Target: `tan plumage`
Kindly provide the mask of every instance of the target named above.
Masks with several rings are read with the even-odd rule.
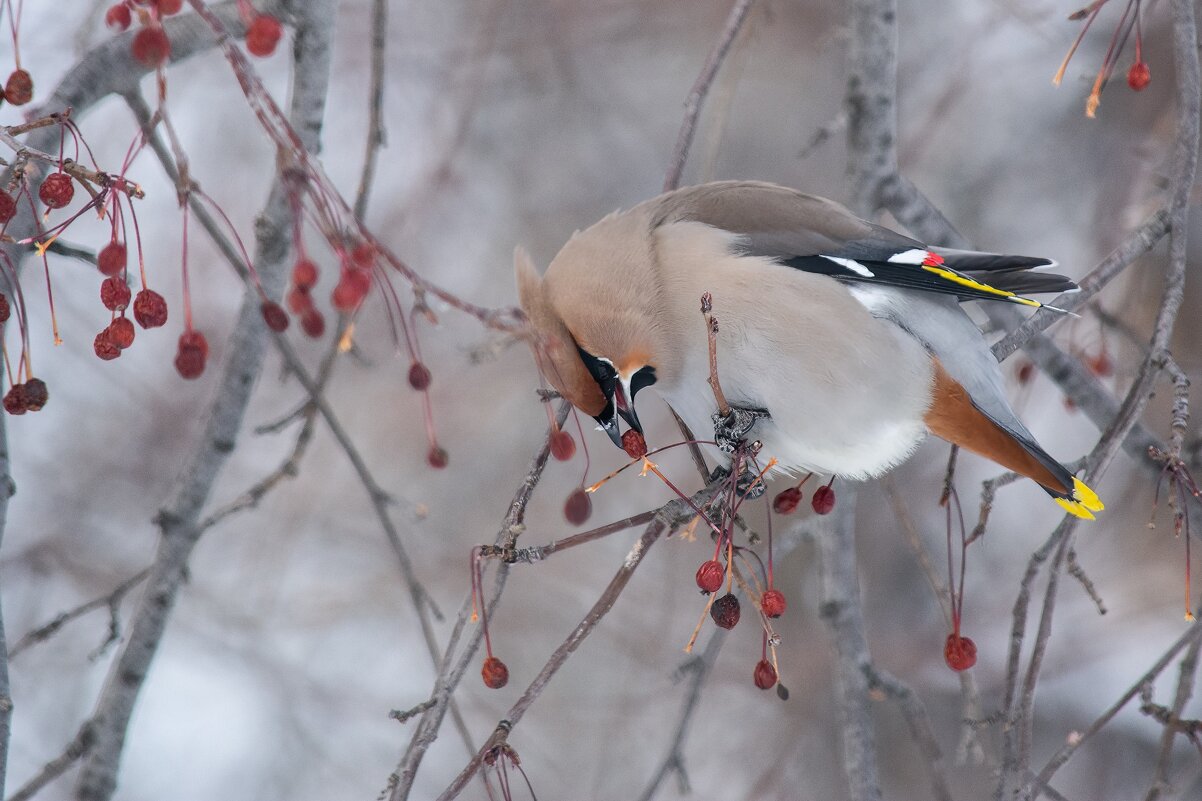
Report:
[[[938,250],[857,218],[837,203],[766,183],[722,182],[679,190],[609,216],[569,239],[541,279],[522,250],[515,255],[520,299],[541,344],[540,365],[547,379],[580,409],[597,418],[616,441],[618,415],[637,428],[632,395],[650,382],[699,436],[710,433],[716,404],[709,386],[706,329],[698,307],[702,293],[709,292],[721,324],[717,343],[720,379],[731,404],[769,410],[770,419],[758,421],[752,434],[786,471],[810,471],[859,478],[878,475],[906,458],[929,431],[1034,479],[1070,511],[1083,517],[1102,507],[1094,495],[1040,448],[1006,403],[998,368],[978,330],[958,307],[957,299],[978,298],[1041,305],[1014,293],[1019,289],[1063,291],[1074,286],[1061,276],[1025,272],[1047,260]]]

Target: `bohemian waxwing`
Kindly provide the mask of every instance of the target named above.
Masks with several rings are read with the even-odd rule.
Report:
[[[713,432],[717,404],[709,383],[707,327],[699,308],[702,295],[709,292],[720,328],[717,338],[718,375],[729,403],[738,408],[767,411],[747,437],[762,442],[761,458],[776,457],[779,469],[862,478],[877,476],[906,459],[927,431],[1035,480],[1068,512],[1087,519],[1103,507],[1096,494],[1041,448],[1007,403],[1000,369],[980,331],[958,305],[961,300],[993,300],[1040,308],[1042,304],[1016,293],[1069,292],[1077,287],[1066,277],[1028,270],[1053,264],[1049,259],[938,249],[858,218],[836,202],[767,183],[726,181],[679,189],[610,216],[570,238],[541,279],[524,250],[514,253],[520,302],[536,335],[538,362],[547,380],[575,406],[596,419],[617,445],[619,416],[641,433],[633,402],[639,390],[652,385],[697,435]]]

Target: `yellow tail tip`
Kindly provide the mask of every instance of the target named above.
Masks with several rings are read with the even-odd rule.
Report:
[[[1080,518],[1090,520],[1096,519],[1093,512],[1102,511],[1105,507],[1095,492],[1074,476],[1073,483],[1072,498],[1054,498],[1055,502],[1069,513]]]

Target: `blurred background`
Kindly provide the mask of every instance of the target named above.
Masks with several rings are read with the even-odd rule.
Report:
[[[660,191],[688,92],[730,8],[729,0],[446,0],[390,3],[384,148],[366,221],[416,270],[475,303],[513,304],[512,248],[523,243],[543,268],[573,231]],[[373,799],[383,788],[413,730],[387,717],[428,698],[434,674],[393,554],[345,457],[322,426],[297,478],[204,535],[131,726],[118,799]],[[1092,121],[1083,104],[1121,8],[1105,8],[1057,89],[1050,80],[1080,27],[1065,18],[1078,6],[1045,0],[909,1],[900,4],[900,166],[977,247],[1050,256],[1079,278],[1161,201],[1174,126],[1167,8],[1151,3],[1142,21],[1152,85],[1136,95],[1118,75]],[[63,346],[53,347],[40,269],[25,267],[35,361],[52,394],[44,412],[6,420],[16,488],[0,553],[0,580],[9,645],[63,610],[109,591],[152,561],[158,531],[153,521],[200,433],[242,291],[240,282],[199,233],[191,249],[194,318],[213,348],[207,374],[188,383],[171,366],[181,319],[147,332],[116,362],[99,362],[89,345],[109,318],[95,298],[100,278],[83,262],[50,258]],[[355,335],[363,358],[342,360],[326,394],[380,483],[397,501],[394,514],[426,588],[449,619],[438,627],[442,642],[469,587],[468,549],[491,541],[547,425],[532,358],[453,310],[434,306],[441,324],[420,329],[440,439],[451,456],[447,471],[427,468],[421,408],[377,294],[367,305]],[[657,544],[609,616],[561,671],[510,739],[540,798],[636,798],[667,754],[683,694],[682,650],[704,605],[692,577],[712,546],[676,538]],[[784,553],[776,573],[791,605],[777,626],[787,703],[751,683],[761,635],[747,620],[728,636],[685,747],[691,794],[667,780],[658,799],[827,799],[843,797],[828,634],[821,621],[808,504],[803,515],[776,523]],[[1150,530],[1155,475],[1121,456],[1098,486],[1109,511],[1078,536],[1078,556],[1110,610],[1102,617],[1076,583],[1065,582],[1037,701],[1035,765],[1098,716],[1181,634],[1185,554],[1165,512]],[[843,3],[758,0],[711,93],[684,179],[762,178],[846,201],[842,111],[848,34]],[[878,664],[914,687],[930,710],[957,799],[990,798],[1000,739],[996,726],[980,732],[986,760],[956,763],[961,682],[942,660],[947,627],[886,493],[875,482],[859,491],[858,543],[869,641]],[[512,677],[501,691],[483,688],[473,666],[457,696],[478,745],[607,584],[638,532],[634,530],[513,570],[490,634]],[[275,167],[274,153],[216,51],[169,70],[170,109],[196,178],[249,239]],[[91,711],[115,648],[96,653],[110,626],[102,609],[16,657],[11,666],[15,710],[9,781],[14,790],[61,750]],[[975,675],[986,716],[1000,704],[1013,602],[1028,559],[1058,521],[1058,509],[1029,481],[1001,490],[987,537],[969,550],[964,628],[980,649]],[[370,2],[341,1],[322,161],[345,196],[354,196],[367,134]],[[1132,798],[1147,791],[1162,728],[1129,708],[1057,775],[1056,788],[1070,799]],[[106,38],[104,2],[25,3],[20,50],[40,101],[83,53]],[[236,450],[214,492],[214,507],[232,500],[289,454],[297,429],[255,434],[305,399],[270,353]],[[171,303],[180,297],[180,217],[172,187],[148,152],[129,171],[148,191],[138,210],[151,279]],[[1013,383],[1013,400],[1046,449],[1066,462],[1085,454],[1099,434],[1045,377]],[[945,530],[938,500],[948,448],[933,441],[890,477],[936,565],[943,564]],[[895,706],[875,705],[886,798],[930,798],[923,763]],[[1103,293],[1100,303],[1146,340],[1161,289],[1163,245]],[[572,533],[561,506],[586,470],[580,449],[572,462],[551,464],[533,502],[522,544],[535,545]],[[1139,350],[1089,314],[1053,329],[1058,342],[1087,359],[1106,349],[1117,367],[1108,381],[1124,392]],[[125,103],[111,98],[78,119],[99,163],[115,170],[137,129]],[[591,526],[657,506],[672,497],[662,483],[627,472],[595,495]],[[448,725],[424,763],[412,797],[434,798],[467,760],[463,745]],[[1202,297],[1190,284],[1173,351],[1188,375],[1199,375]],[[956,480],[972,525],[980,486],[997,468],[963,455]],[[1202,798],[1199,754],[1180,741],[1174,769],[1179,798]],[[583,419],[591,482],[626,460]],[[639,409],[653,446],[678,438],[666,408],[648,397]],[[281,101],[288,91],[288,48],[254,64]],[[67,238],[93,249],[108,235],[95,221],[80,221]],[[664,458],[663,469],[690,490],[700,484],[685,458]],[[298,334],[288,334],[314,368],[326,345]],[[324,277],[316,296],[327,311],[334,262],[319,249]],[[1145,423],[1167,435],[1166,401],[1156,400]],[[1157,702],[1171,703],[1173,671],[1157,685]],[[40,797],[70,797],[73,773]],[[19,110],[4,106],[0,123],[19,122]],[[1014,379],[1022,354],[1004,365]]]

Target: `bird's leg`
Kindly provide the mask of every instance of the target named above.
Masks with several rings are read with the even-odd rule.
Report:
[[[769,412],[764,409],[729,406],[725,415],[719,412],[712,415],[716,445],[721,451],[728,454],[733,454],[740,445],[747,443],[747,435],[758,420],[771,418]]]

